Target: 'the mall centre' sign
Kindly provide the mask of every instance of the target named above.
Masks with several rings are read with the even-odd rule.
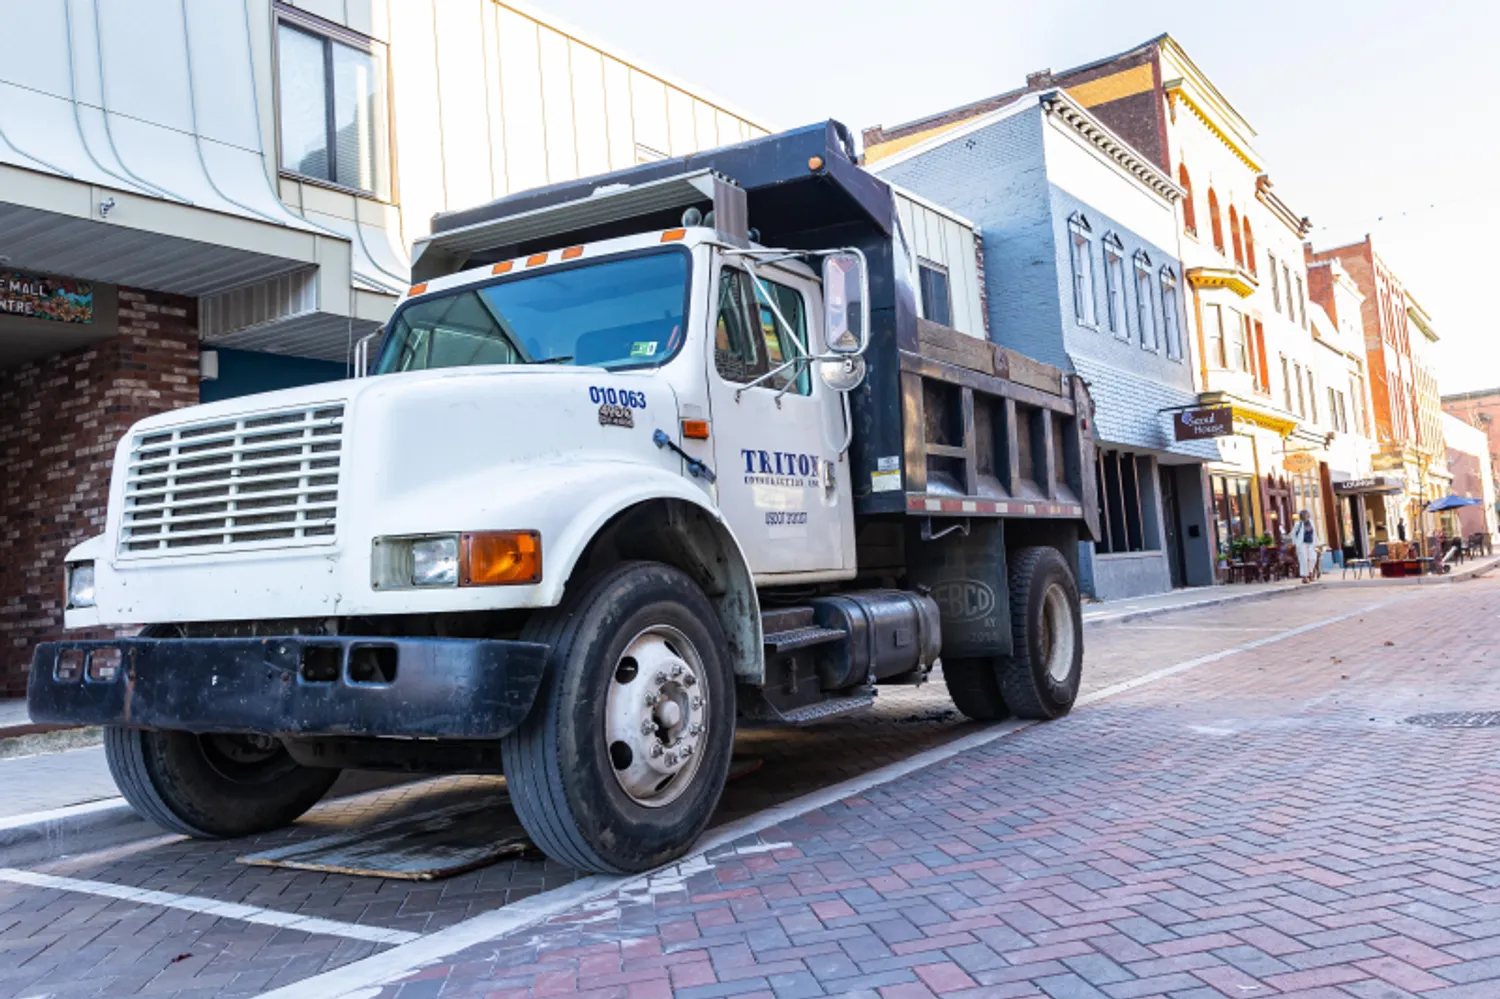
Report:
[[[39,275],[13,270],[0,270],[0,314],[70,323],[87,324],[93,321],[93,289],[89,282]]]

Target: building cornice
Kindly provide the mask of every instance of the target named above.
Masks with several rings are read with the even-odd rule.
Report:
[[[1263,173],[1264,167],[1259,156],[1248,144],[1231,135],[1229,130],[1222,126],[1211,112],[1191,94],[1185,81],[1179,78],[1164,82],[1163,89],[1167,97],[1169,112],[1175,122],[1179,103],[1186,108],[1242,162],[1255,174]]]
[[[1163,198],[1175,204],[1186,192],[1080,105],[1063,90],[1059,89],[1043,95],[1041,101],[1044,112],[1050,117],[1062,123]]]
[[[1185,272],[1185,277],[1192,286],[1199,289],[1226,288],[1242,298],[1248,298],[1258,287],[1258,279],[1242,267],[1203,267],[1188,268]]]
[[[1430,315],[1418,304],[1408,291],[1404,289],[1407,306],[1407,315],[1414,325],[1432,342],[1438,342],[1440,338],[1432,326]]]
[[[1260,173],[1256,179],[1256,198],[1281,222],[1299,238],[1305,238],[1311,230],[1311,219],[1306,216],[1298,216],[1272,189],[1273,185],[1267,173]]]

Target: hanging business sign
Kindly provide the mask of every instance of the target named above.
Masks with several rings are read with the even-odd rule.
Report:
[[[11,315],[69,323],[84,324],[91,323],[93,318],[93,291],[90,282],[32,274],[20,271],[0,270],[0,315]]]
[[[1318,463],[1314,455],[1310,452],[1289,452],[1283,456],[1283,467],[1288,473],[1301,474],[1314,471],[1317,467]]]
[[[1233,434],[1232,424],[1233,410],[1227,407],[1185,410],[1174,419],[1175,440],[1186,441],[1218,437]]]

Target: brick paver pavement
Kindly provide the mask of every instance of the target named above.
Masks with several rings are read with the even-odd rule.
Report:
[[[574,911],[458,955],[380,993],[391,999],[580,995],[626,999],[852,995],[900,999],[965,996],[1107,999],[1293,996],[1299,999],[1495,999],[1500,989],[1500,728],[1434,729],[1403,721],[1416,713],[1500,709],[1500,654],[1494,645],[1500,582],[1488,581],[1408,598],[1370,614],[1225,658],[1093,704],[1062,722],[1036,727],[739,841],[705,859],[633,884]],[[1114,640],[1160,640],[1160,633],[1125,625]]]
[[[1300,677],[1323,662],[1324,642],[1348,649],[1347,661],[1390,653],[1353,621],[1203,667],[1093,706],[1060,723],[1026,731],[944,766],[812,814],[684,872],[668,872],[566,918],[478,948],[400,987],[401,996],[537,993],[599,986],[599,995],[661,995],[675,983],[686,996],[768,990],[781,996],[888,987],[887,996],[973,988],[989,994],[1093,995],[1071,977],[1109,996],[1125,982],[1152,977],[1139,955],[1069,928],[1089,924],[1053,909],[1075,891],[1049,877],[1134,883],[1107,865],[1094,875],[1071,870],[1078,828],[1092,828],[1122,810],[1140,824],[1158,802],[1187,813],[1211,799],[1213,782],[1196,771],[1214,755],[1197,744],[1240,738],[1244,708],[1228,698],[1224,677],[1270,675],[1300,692]],[[210,915],[0,883],[0,996],[247,996],[342,965],[383,948],[371,943],[247,924]],[[429,885],[247,868],[235,856],[402,813],[430,809],[451,797],[494,792],[494,778],[451,778],[321,806],[294,828],[254,840],[214,845],[158,836],[145,829],[111,851],[52,857],[0,855],[0,864],[424,934],[572,881],[578,873],[531,857]],[[884,691],[876,711],[793,732],[742,732],[736,750],[764,759],[764,767],[727,789],[717,822],[721,823],[976,731],[951,708],[941,684]],[[1086,689],[1095,690],[1402,594],[1312,589],[1306,595],[1089,629]],[[1469,621],[1493,620],[1496,588],[1485,582],[1428,590],[1380,613],[1407,646],[1414,632],[1448,638]],[[1232,995],[1270,995],[1266,982],[1224,976],[1257,974],[1219,957],[1225,946],[1149,957],[1180,966],[1196,988],[1212,988],[1207,973]],[[1162,768],[1164,786],[1210,794],[1210,799],[1154,799],[1136,788],[1142,759]],[[1144,918],[1170,935],[1163,942],[1195,935],[1129,897],[1119,903],[1131,916],[1105,916],[1131,929]],[[1145,841],[1103,824],[1115,838],[1142,852],[1164,832],[1140,825]],[[1245,943],[1282,962],[1275,974],[1303,970],[1264,941]],[[1391,959],[1439,975],[1403,950],[1358,960]],[[1016,903],[1028,916],[955,911]],[[1334,684],[1333,694],[1374,684],[1376,675]],[[1297,702],[1271,717],[1277,726],[1306,712]],[[1006,976],[1050,962],[1037,979]],[[1218,677],[1201,691],[1187,684]]]

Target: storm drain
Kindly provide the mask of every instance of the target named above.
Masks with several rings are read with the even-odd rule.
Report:
[[[1405,719],[1407,723],[1431,728],[1458,729],[1500,727],[1500,710],[1490,712],[1460,712],[1425,714],[1411,716]]]

